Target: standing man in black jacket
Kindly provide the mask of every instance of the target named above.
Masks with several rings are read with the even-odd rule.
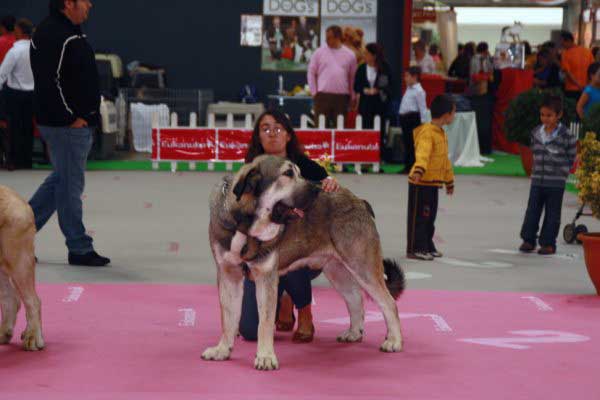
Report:
[[[106,266],[110,260],[97,254],[94,250],[92,238],[86,233],[82,218],[82,194],[84,189],[86,160],[93,141],[93,132],[99,121],[99,108],[100,102],[99,83],[94,52],[81,30],[80,25],[87,20],[92,4],[90,0],[49,0],[50,14],[38,27],[31,41],[31,61],[35,84],[34,105],[36,117],[42,137],[48,143],[53,170],[30,201],[35,217],[37,231],[41,229],[56,210],[61,229],[66,239],[69,264],[85,266]]]

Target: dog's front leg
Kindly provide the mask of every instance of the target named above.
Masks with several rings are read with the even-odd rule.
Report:
[[[218,271],[218,285],[221,310],[222,336],[218,345],[205,350],[201,357],[205,360],[211,360],[220,361],[229,359],[239,327],[243,294],[243,276],[241,272],[241,268],[231,267],[220,265]]]
[[[257,352],[255,360],[255,368],[259,370],[275,370],[279,368],[279,364],[274,349],[275,313],[276,315],[278,287],[278,255],[276,251],[261,261],[251,265],[252,272],[255,279],[257,301],[259,317],[258,335]]]

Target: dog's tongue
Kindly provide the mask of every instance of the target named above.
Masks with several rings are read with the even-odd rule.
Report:
[[[291,211],[300,218],[304,218],[304,212],[305,211],[295,208]]]

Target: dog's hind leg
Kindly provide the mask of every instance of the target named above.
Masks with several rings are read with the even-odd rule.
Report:
[[[259,317],[258,335],[257,352],[255,360],[255,368],[259,370],[275,370],[279,368],[279,364],[274,349],[275,319],[276,315],[278,288],[278,253],[274,251],[264,259],[256,263],[251,263],[251,269],[255,280],[257,301]]]
[[[0,344],[5,344],[9,343],[14,333],[14,328],[20,306],[20,300],[4,269],[4,265],[0,265],[0,305],[2,316],[0,327]]]
[[[221,361],[226,360],[230,357],[239,328],[243,294],[243,276],[241,267],[231,265],[224,262],[221,248],[217,245],[214,252],[218,267],[218,286],[221,311],[222,335],[220,341],[217,346],[208,348],[203,352],[202,357],[205,360],[210,360]]]
[[[358,342],[362,341],[364,329],[364,313],[363,300],[361,288],[357,283],[351,274],[342,263],[336,262],[330,262],[323,267],[323,272],[333,286],[343,298],[346,304],[350,318],[350,327],[337,337],[337,342]]]
[[[383,274],[374,271],[383,271],[382,259],[377,260],[380,265],[375,268],[367,265],[361,265],[350,262],[348,265],[349,270],[360,285],[367,293],[379,306],[383,314],[387,327],[387,337],[379,349],[384,352],[397,352],[402,350],[402,339],[400,321],[396,304],[386,286]],[[378,262],[373,260],[374,263]]]
[[[7,269],[11,272],[10,277],[15,288],[19,296],[25,307],[26,313],[27,326],[21,337],[24,349],[28,351],[35,351],[42,350],[45,346],[42,333],[41,318],[41,302],[35,290],[35,271],[34,240],[35,230],[32,228],[25,232],[20,236],[15,237],[16,241],[12,247],[8,249],[6,248],[5,259],[7,263]]]

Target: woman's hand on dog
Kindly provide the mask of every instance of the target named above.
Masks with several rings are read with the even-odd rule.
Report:
[[[321,181],[323,191],[328,192],[335,192],[339,190],[340,186],[336,179],[331,176]]]

